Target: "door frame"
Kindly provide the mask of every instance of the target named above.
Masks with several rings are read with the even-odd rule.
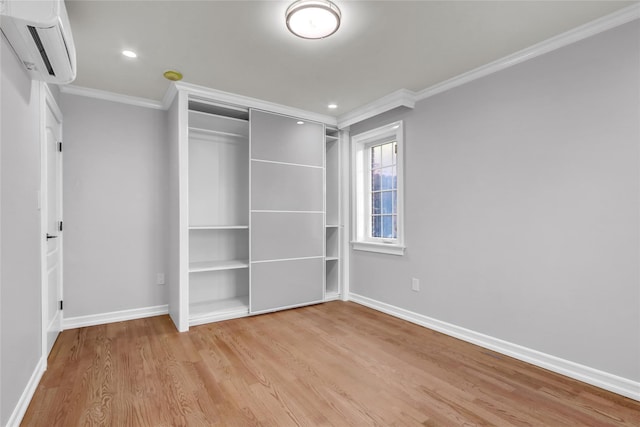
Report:
[[[40,210],[40,229],[41,281],[41,343],[42,357],[45,363],[45,369],[48,356],[47,334],[48,330],[48,296],[47,255],[48,209],[48,198],[47,141],[46,128],[47,109],[51,110],[53,114],[60,123],[62,132],[63,115],[47,83],[40,82],[40,175],[41,179],[39,204]],[[61,300],[63,296],[63,232],[58,232],[60,260],[58,284]],[[58,163],[58,178],[59,182],[57,198],[61,221],[62,217],[62,156],[60,155]],[[63,331],[63,311],[60,317],[60,330]]]

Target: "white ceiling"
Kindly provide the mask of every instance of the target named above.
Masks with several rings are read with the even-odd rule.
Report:
[[[634,3],[613,1],[355,1],[333,0],[343,12],[342,26],[335,35],[323,40],[306,40],[295,37],[286,30],[283,14],[290,1],[124,1],[66,0],[78,56],[78,74],[75,85],[161,101],[169,84],[161,75],[169,68],[179,69],[187,82],[320,113],[338,116],[401,88],[418,91],[522,49]],[[140,55],[134,60],[126,58],[119,53],[124,49],[132,49]],[[338,110],[328,110],[326,105],[331,102],[339,104]]]

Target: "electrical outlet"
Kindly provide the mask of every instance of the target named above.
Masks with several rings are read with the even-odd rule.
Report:
[[[156,281],[157,285],[164,285],[165,283],[165,274],[163,273],[157,273],[157,277]]]
[[[418,292],[420,289],[419,279],[415,278],[412,278],[412,290],[416,292]]]

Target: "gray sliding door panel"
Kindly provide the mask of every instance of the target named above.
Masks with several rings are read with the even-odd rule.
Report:
[[[323,256],[323,242],[324,236],[323,213],[291,213],[269,212],[252,212],[251,253],[251,260],[256,261]]]
[[[251,159],[257,159],[323,167],[324,135],[322,124],[306,121],[302,125],[297,124],[299,119],[256,110],[252,110],[250,122],[251,128]]]
[[[252,191],[251,198],[252,210],[305,211],[323,211],[323,169],[257,161],[252,161],[251,187]]]
[[[256,312],[267,311],[304,304],[319,302],[323,299],[323,276],[324,262],[322,258],[316,259],[307,259],[261,263],[253,264],[251,268],[252,280],[252,295],[250,312]]]
[[[323,125],[307,121],[298,125],[299,119],[251,109],[250,116],[251,137],[250,150],[251,166],[250,262],[250,309],[252,313],[269,311],[323,301],[324,293],[324,168],[325,142]]]

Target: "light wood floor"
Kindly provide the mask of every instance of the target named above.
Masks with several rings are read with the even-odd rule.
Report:
[[[47,369],[22,423],[29,426],[285,426],[296,425],[319,426],[392,426],[526,425],[543,426],[640,426],[640,402],[628,399],[351,303],[336,302],[195,327],[180,335],[166,316],[64,331],[54,346]]]

